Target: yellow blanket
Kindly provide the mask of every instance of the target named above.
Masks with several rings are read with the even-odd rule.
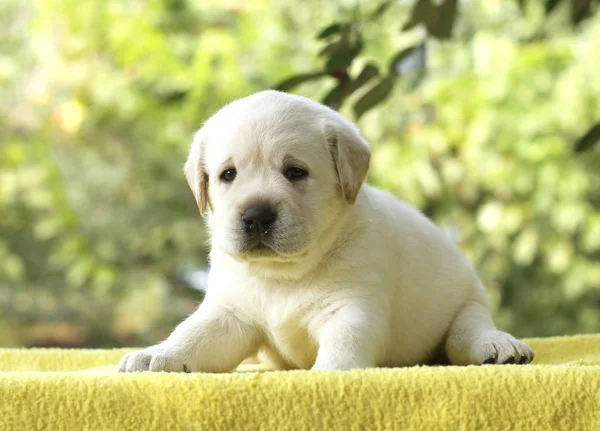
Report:
[[[64,350],[52,349],[24,350],[0,349],[0,430],[66,430],[87,429],[110,430],[192,430],[196,429],[241,430],[264,429],[275,431],[287,429],[302,430],[360,429],[429,430],[600,430],[600,335],[579,336],[528,340],[537,353],[533,365],[521,366],[516,365],[471,367],[416,367],[400,369],[375,369],[347,372],[254,372],[246,370],[230,374],[117,374],[114,368],[126,350]]]

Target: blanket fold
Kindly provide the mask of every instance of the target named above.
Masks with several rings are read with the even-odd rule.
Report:
[[[600,335],[576,336],[526,340],[536,351],[535,363],[525,366],[516,365],[469,367],[444,366],[357,370],[349,372],[315,372],[311,371],[259,372],[246,368],[230,374],[178,374],[156,373],[117,374],[116,366],[123,354],[132,349],[94,350],[26,349],[0,349],[0,430],[74,430],[78,429],[123,430],[263,429],[276,430],[384,429],[413,430],[458,429],[481,430],[600,430]]]

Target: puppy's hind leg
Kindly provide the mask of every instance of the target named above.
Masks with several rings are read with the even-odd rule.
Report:
[[[477,287],[474,295],[462,308],[453,322],[448,332],[445,345],[447,357],[452,365],[508,364],[527,364],[533,360],[534,354],[531,348],[526,344],[507,333],[497,330],[492,320],[489,303],[482,287]]]

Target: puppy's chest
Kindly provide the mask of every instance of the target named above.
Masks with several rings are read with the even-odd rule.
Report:
[[[277,356],[272,359],[278,362],[283,362],[285,367],[296,368],[311,368],[315,361],[318,347],[315,336],[311,331],[311,324],[319,310],[318,306],[305,298],[301,299],[288,300],[277,298],[280,300],[270,301],[263,314],[259,320],[264,331],[266,348],[271,354]]]

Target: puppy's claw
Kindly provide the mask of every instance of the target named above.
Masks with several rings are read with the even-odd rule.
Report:
[[[514,355],[512,355],[506,359],[503,363],[504,364],[515,364],[516,358],[516,356]]]
[[[495,355],[489,357],[483,361],[483,364],[495,364],[497,360],[497,356]]]

